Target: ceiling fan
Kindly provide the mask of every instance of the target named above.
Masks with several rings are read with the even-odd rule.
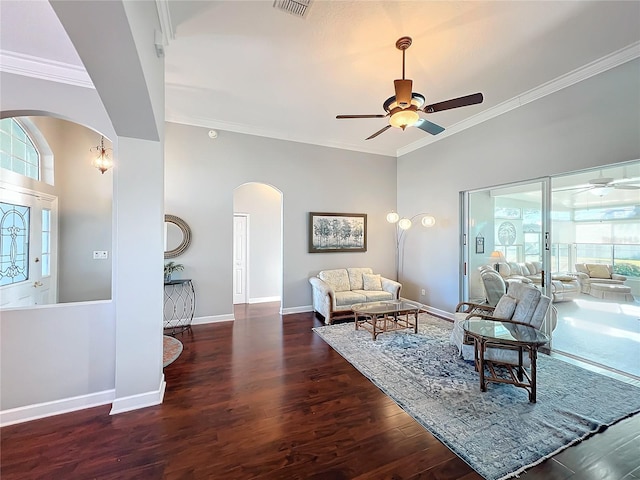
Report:
[[[576,190],[573,194],[575,195],[589,191],[596,196],[603,196],[608,195],[613,189],[628,190],[640,190],[640,185],[636,185],[633,183],[640,183],[640,178],[625,178],[618,180],[611,177],[603,177],[601,173],[598,178],[592,179],[585,184],[575,186],[567,188],[561,188],[553,191],[567,191]]]
[[[395,47],[402,51],[403,58],[402,67],[402,79],[394,79],[395,95],[387,99],[382,105],[387,114],[355,115],[337,115],[336,119],[375,118],[382,118],[389,117],[389,124],[371,135],[366,140],[374,138],[393,126],[403,130],[407,127],[414,126],[433,135],[439,134],[446,129],[419,116],[419,111],[428,114],[450,109],[483,103],[483,93],[478,93],[448,100],[425,106],[425,98],[422,94],[412,91],[412,79],[405,79],[405,51],[412,45],[412,38],[404,36],[397,40]]]

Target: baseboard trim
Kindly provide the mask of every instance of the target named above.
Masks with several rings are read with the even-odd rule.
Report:
[[[287,308],[283,308],[281,309],[281,313],[282,315],[298,313],[302,313],[309,312],[313,311],[313,305],[309,305],[307,306],[291,307]]]
[[[112,408],[109,415],[113,415],[139,409],[161,404],[163,400],[166,384],[163,373],[161,378],[158,390],[115,399],[112,403]]]
[[[276,296],[273,297],[261,297],[253,298],[249,299],[249,304],[267,303],[270,302],[280,302],[282,297]]]
[[[36,404],[0,411],[0,427],[21,423],[80,410],[99,406],[111,403],[115,397],[115,390],[107,390],[99,392]]]
[[[454,321],[454,316],[452,313],[445,311],[426,305],[422,309],[428,313],[440,318],[451,321]]]
[[[214,323],[221,322],[234,321],[235,319],[233,312],[232,314],[219,315],[215,316],[209,316],[197,317],[192,320],[191,325],[198,325]]]

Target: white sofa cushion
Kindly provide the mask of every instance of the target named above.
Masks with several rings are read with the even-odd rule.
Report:
[[[508,293],[501,297],[497,304],[493,313],[494,317],[502,319],[511,319],[515,311],[517,302],[516,303],[516,299],[508,295]]]
[[[347,268],[348,277],[351,290],[364,290],[363,277],[364,274],[373,274],[373,269],[366,267],[359,267],[357,268]]]
[[[343,292],[351,290],[349,280],[348,274],[346,269],[337,269],[333,270],[327,270],[321,271],[318,275],[319,278],[325,282],[336,292]]]
[[[367,298],[364,294],[349,290],[349,291],[336,292],[335,295],[336,307],[349,306],[358,303],[362,303],[367,302]]]
[[[366,291],[382,291],[381,275],[377,274],[368,274],[366,273],[362,275],[363,279],[364,289]]]
[[[380,291],[362,290],[358,290],[354,292],[365,296],[367,302],[383,301],[390,300],[394,300],[394,295],[389,292],[381,290]]]
[[[611,273],[607,265],[595,264],[587,264],[588,273],[591,278],[604,279],[611,279]]]

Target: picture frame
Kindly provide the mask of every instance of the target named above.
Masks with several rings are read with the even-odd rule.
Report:
[[[476,241],[475,252],[477,254],[484,254],[485,250],[484,243],[484,238],[481,234],[476,237]]]
[[[367,214],[357,213],[337,213],[309,212],[308,229],[309,253],[357,252],[367,252]]]

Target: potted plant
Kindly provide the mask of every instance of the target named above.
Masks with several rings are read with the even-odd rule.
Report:
[[[164,264],[164,282],[167,283],[171,281],[171,277],[173,272],[177,271],[181,271],[185,269],[183,264],[179,264],[172,261]]]

